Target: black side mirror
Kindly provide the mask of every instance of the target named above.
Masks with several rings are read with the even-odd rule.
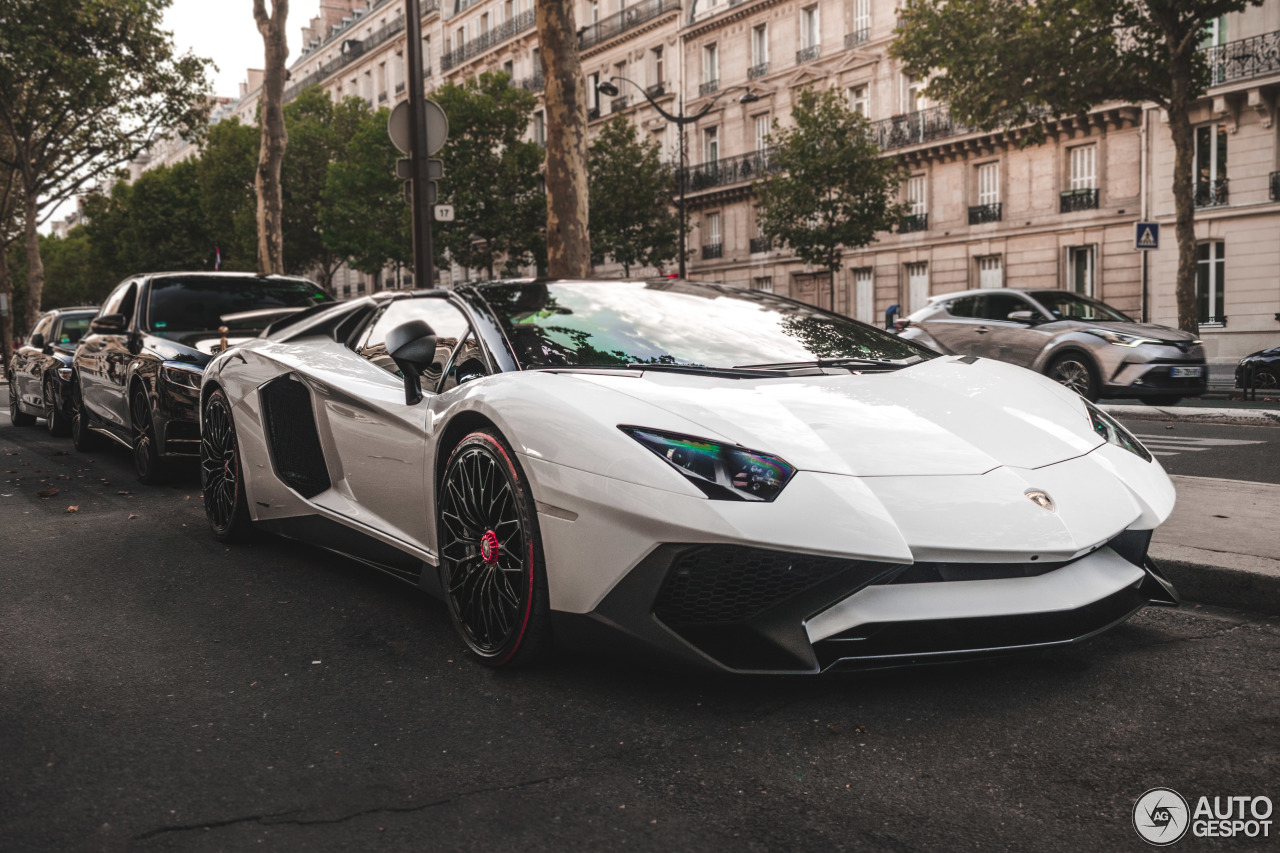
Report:
[[[386,351],[403,374],[407,405],[415,405],[423,399],[420,379],[423,372],[434,362],[437,342],[436,334],[424,320],[409,320],[387,332],[385,341]]]
[[[96,334],[121,334],[125,333],[127,324],[126,317],[122,314],[108,314],[95,318],[90,325],[90,331]]]
[[[44,336],[42,333],[36,333],[31,336],[30,345],[36,349],[43,350],[46,344]]]

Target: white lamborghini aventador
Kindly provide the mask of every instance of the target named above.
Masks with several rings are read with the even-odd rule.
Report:
[[[1158,462],[1121,425],[1054,381],[1020,367],[973,357],[946,357],[866,325],[773,295],[704,284],[525,280],[430,292],[386,294],[302,311],[213,359],[201,391],[203,499],[214,534],[228,540],[255,526],[341,552],[442,596],[467,647],[491,666],[529,661],[557,642],[618,646],[652,658],[741,672],[806,673],[927,661],[1076,642],[1120,622],[1147,604],[1175,605],[1178,597],[1146,555],[1151,534],[1173,509],[1174,489]]]

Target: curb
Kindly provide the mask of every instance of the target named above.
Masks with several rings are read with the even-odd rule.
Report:
[[[1280,426],[1280,409],[1248,409],[1193,407],[1169,407],[1118,405],[1101,405],[1101,409],[1114,417],[1141,420],[1172,421],[1191,423],[1213,423],[1252,426]]]
[[[1185,604],[1201,604],[1219,606],[1273,616],[1280,616],[1280,577],[1256,572],[1211,565],[1205,565],[1177,560],[1155,558],[1155,562],[1159,570],[1175,588]]]

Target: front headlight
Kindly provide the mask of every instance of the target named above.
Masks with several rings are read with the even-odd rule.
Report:
[[[1094,431],[1109,443],[1128,450],[1146,461],[1150,462],[1154,459],[1148,450],[1124,427],[1113,418],[1090,403],[1085,401]]]
[[[619,426],[622,430],[675,468],[710,498],[726,500],[773,501],[795,473],[795,468],[776,456],[695,437],[660,432],[632,426]]]
[[[1159,344],[1164,342],[1159,340],[1143,336],[1128,334],[1100,328],[1083,330],[1087,333],[1103,338],[1112,344],[1131,348],[1144,344]]]
[[[167,383],[182,388],[194,390],[200,390],[203,374],[203,369],[182,363],[166,363],[161,366],[161,375]]]

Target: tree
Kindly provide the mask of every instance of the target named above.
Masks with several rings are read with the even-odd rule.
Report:
[[[546,70],[546,231],[549,275],[559,278],[582,278],[589,275],[591,266],[591,242],[589,228],[587,92],[579,58],[573,0],[536,0],[536,20],[542,59]]]
[[[540,269],[545,267],[546,205],[537,181],[544,154],[540,145],[522,139],[536,102],[534,96],[522,88],[510,86],[510,76],[503,72],[487,72],[460,85],[449,83],[436,90],[434,97],[448,117],[450,134],[441,154],[446,174],[440,188],[441,201],[455,206],[456,222],[437,228],[438,241],[454,262],[470,269],[486,269],[491,279],[500,259],[505,271],[514,273],[519,267],[537,262]]]
[[[394,164],[399,154],[386,132],[389,110],[383,109],[375,113],[368,112],[347,141],[343,156],[329,165],[323,196],[322,219],[324,244],[336,255],[349,258],[351,267],[368,274],[379,275],[389,264],[411,265],[413,261],[411,210],[403,202],[402,182],[394,175]]]
[[[210,243],[208,251],[211,256],[216,250],[221,252],[221,270],[252,271],[256,269],[257,225],[256,170],[259,159],[260,134],[257,129],[230,119],[210,127],[202,143],[201,156],[197,165],[197,177],[200,187],[200,205]]]
[[[37,228],[52,209],[150,146],[160,131],[180,131],[197,125],[207,112],[206,60],[175,53],[169,33],[160,29],[162,13],[171,0],[3,0],[0,16],[0,134],[10,138],[13,146],[0,148],[0,161],[21,175],[27,260],[27,315],[30,323],[39,316],[44,278]]]
[[[20,173],[5,164],[12,156],[12,140],[0,132],[0,150],[0,165],[0,298],[7,303],[9,312],[0,317],[0,375],[7,371],[8,360],[12,350],[17,312],[13,282],[8,261],[9,250],[23,233],[17,210],[21,196]]]
[[[284,274],[283,227],[281,170],[288,139],[283,112],[283,94],[287,73],[285,65],[288,50],[285,30],[289,4],[288,0],[272,0],[272,14],[268,17],[265,0],[254,0],[254,18],[265,45],[265,66],[260,104],[261,142],[255,185],[257,197],[258,274]]]
[[[832,306],[834,310],[834,277],[841,267],[841,250],[861,248],[873,242],[877,232],[888,230],[900,221],[905,208],[895,201],[901,176],[893,159],[882,157],[871,137],[867,118],[851,110],[838,90],[818,91],[803,89],[791,114],[796,126],[782,130],[775,121],[769,143],[773,147],[768,162],[774,174],[754,185],[759,198],[759,223],[762,234],[787,244],[803,262],[826,268],[831,273]]]
[[[903,14],[900,35],[891,50],[915,74],[935,73],[928,86],[929,96],[946,102],[953,116],[982,130],[1028,126],[1034,133],[1030,140],[1042,139],[1046,118],[1081,114],[1108,101],[1153,102],[1167,111],[1175,154],[1173,182],[1179,260],[1176,291],[1180,329],[1198,332],[1192,164],[1194,143],[1189,109],[1210,84],[1209,63],[1199,48],[1207,23],[1225,14],[1261,4],[1258,0],[911,0]]]
[[[622,116],[617,116],[605,125],[589,149],[590,202],[593,260],[602,261],[606,255],[622,265],[627,277],[633,265],[659,266],[678,255],[679,221],[669,202],[676,189],[674,175],[661,161],[660,147],[653,139],[642,143],[634,126]]]
[[[41,253],[44,260],[48,279],[44,293],[45,305],[63,307],[98,304],[119,280],[105,275],[95,264],[92,245],[85,226],[76,226],[70,230],[65,238],[43,235]]]

